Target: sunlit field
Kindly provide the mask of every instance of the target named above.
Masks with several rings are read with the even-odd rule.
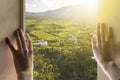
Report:
[[[30,35],[31,36],[34,47],[34,80],[97,80],[97,66],[96,61],[91,58],[93,56],[91,46],[91,38],[92,36],[95,32],[95,27],[97,15],[97,8],[98,4],[97,0],[71,0],[69,1],[65,0],[61,0],[61,4],[58,8],[56,4],[56,6],[53,7],[57,7],[54,10],[52,6],[50,9],[46,8],[46,10],[39,13],[39,9],[28,11],[31,9],[27,9],[26,16],[26,30]],[[48,5],[49,4],[53,5],[47,0],[46,0],[43,3]],[[27,2],[27,8],[32,6],[30,2]],[[37,5],[41,4],[41,2],[40,2],[36,4],[36,9],[41,7],[37,7]],[[57,1],[52,0],[54,4],[55,2]],[[34,1],[38,1],[40,0],[36,0]]]

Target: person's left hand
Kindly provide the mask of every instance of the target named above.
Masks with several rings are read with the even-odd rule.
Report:
[[[19,30],[16,30],[14,34],[17,42],[18,49],[15,49],[14,45],[13,45],[8,37],[6,39],[6,43],[9,47],[13,54],[13,58],[15,67],[17,74],[21,74],[22,72],[26,72],[26,71],[31,69],[32,70],[33,63],[32,59],[33,55],[32,52],[33,54],[33,48],[31,40],[29,35],[28,34],[24,34],[21,29],[17,29]],[[26,37],[26,41],[25,43],[25,39]]]
[[[110,27],[106,25],[103,23],[99,23],[97,26],[97,34],[93,36],[92,41],[92,48],[94,56],[95,59],[100,66],[108,77],[111,79],[109,80],[120,80],[120,69],[118,65],[117,65],[115,61],[116,57],[115,57],[117,52],[119,51],[116,50],[118,47],[119,49],[118,45],[115,44],[115,39],[114,39],[115,37],[114,36],[112,27]],[[119,52],[120,53],[120,50]]]
[[[93,36],[92,41],[92,48],[94,55],[95,60],[101,65],[102,64],[107,64],[112,61],[114,60],[115,50],[113,49],[117,46],[114,45],[114,41],[113,30],[111,27],[109,27],[102,23],[99,23],[97,26],[97,34]]]

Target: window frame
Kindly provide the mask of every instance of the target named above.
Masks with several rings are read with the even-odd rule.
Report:
[[[19,0],[19,4],[20,2],[19,7],[19,25],[22,30],[25,31],[25,14],[24,16],[25,12],[25,0]]]

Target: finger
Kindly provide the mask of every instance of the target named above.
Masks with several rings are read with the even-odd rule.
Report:
[[[111,58],[115,58],[115,54],[112,52],[116,52],[114,51],[116,47],[114,46],[115,42],[114,32],[112,27],[109,27],[109,36],[110,46],[112,53],[111,54]],[[119,48],[119,47],[118,46],[118,48]]]
[[[100,26],[101,30],[101,39],[103,43],[105,42],[106,34],[106,25],[102,23]]]
[[[106,40],[108,43],[109,35],[109,27],[110,26],[106,27]]]
[[[113,42],[114,42],[114,36],[112,27],[109,27],[109,36],[108,41]]]
[[[94,58],[99,56],[99,53],[97,52],[98,50],[97,39],[96,35],[94,35],[91,40],[92,42],[92,47]]]
[[[16,53],[16,50],[13,46],[8,37],[6,39],[6,43],[13,53],[13,55],[15,51]]]
[[[100,24],[98,24],[97,27],[97,38],[98,44],[101,44],[101,40],[100,31]]]
[[[94,49],[98,46],[96,45],[97,43],[96,34],[95,36],[94,34],[91,40],[92,44],[92,48]]]
[[[26,50],[27,50],[27,48],[25,42],[24,35],[21,29],[19,29],[19,33],[22,45],[23,49]]]
[[[15,30],[15,35],[18,47],[18,50],[21,51],[23,50],[22,47],[21,41],[18,29],[16,32]]]
[[[28,45],[27,44],[29,52],[32,54],[33,52],[33,47],[31,39],[28,33],[26,33],[26,37]]]

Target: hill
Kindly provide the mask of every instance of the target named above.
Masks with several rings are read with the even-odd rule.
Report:
[[[71,6],[63,7],[59,9],[46,11],[44,12],[40,12],[36,13],[26,12],[26,19],[47,19],[45,18],[49,19],[50,18],[60,20],[58,19],[62,20],[75,22],[79,23],[83,25],[95,25],[95,24],[97,20],[97,13],[93,12],[95,10],[89,10],[89,9],[84,7],[81,5],[73,5],[75,6]]]

